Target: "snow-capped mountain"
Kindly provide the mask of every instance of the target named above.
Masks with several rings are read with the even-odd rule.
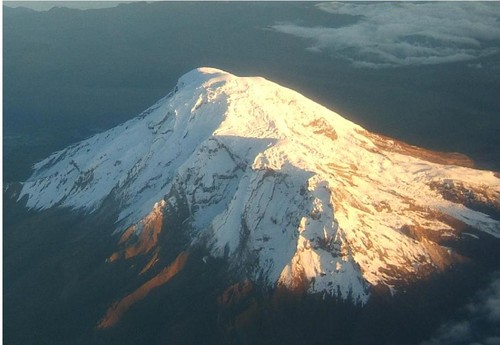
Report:
[[[110,253],[109,262],[146,254],[152,258],[144,268],[144,272],[155,266],[161,245],[160,234],[172,222],[181,222],[183,234],[188,236],[190,245],[202,245],[214,257],[225,258],[236,276],[269,285],[329,294],[363,303],[369,298],[371,287],[376,286],[394,291],[398,286],[429,275],[464,259],[442,243],[465,236],[477,237],[477,230],[488,236],[500,237],[500,176],[492,172],[473,169],[469,160],[459,154],[442,154],[424,150],[371,133],[298,93],[261,78],[235,76],[217,69],[199,68],[181,77],[174,91],[137,117],[121,125],[57,152],[34,166],[34,174],[23,185],[19,198],[26,200],[28,207],[39,210],[54,207],[65,207],[87,213],[97,211],[104,203],[112,201],[119,210],[115,233],[119,239],[117,252]],[[169,266],[164,270],[169,277],[176,272]]]

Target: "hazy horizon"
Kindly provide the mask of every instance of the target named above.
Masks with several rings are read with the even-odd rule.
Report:
[[[55,7],[63,7],[82,10],[95,9],[112,8],[117,6],[123,3],[129,3],[132,1],[76,1],[78,0],[70,1],[46,1],[40,0],[38,1],[4,1],[3,5],[11,8],[22,7],[28,8],[37,11],[47,11]]]

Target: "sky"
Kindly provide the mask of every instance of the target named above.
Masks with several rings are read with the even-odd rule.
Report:
[[[109,8],[114,7],[121,3],[127,3],[131,1],[4,1],[3,4],[10,7],[24,7],[32,9],[38,11],[45,11],[49,10],[54,7],[64,7],[78,9],[82,10],[93,9]]]

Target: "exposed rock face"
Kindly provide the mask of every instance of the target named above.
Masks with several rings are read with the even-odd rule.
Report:
[[[141,273],[147,272],[158,264],[162,246],[161,233],[174,224],[187,239],[185,246],[202,246],[214,257],[226,258],[235,276],[242,281],[249,279],[255,283],[328,294],[360,303],[366,303],[373,285],[394,291],[399,286],[425,277],[464,259],[442,245],[443,241],[459,238],[463,229],[472,228],[500,238],[500,179],[493,172],[472,170],[470,161],[460,155],[430,152],[371,133],[297,93],[261,78],[241,78],[216,69],[200,68],[183,76],[173,92],[136,118],[54,154],[36,165],[34,174],[23,186],[19,199],[26,198],[28,207],[40,210],[62,205],[89,213],[99,209],[104,200],[114,199],[120,208],[115,232],[119,237],[117,251],[110,254],[109,261],[147,255],[148,259]],[[180,263],[143,289],[153,288],[167,282]],[[102,327],[114,322],[111,314],[101,322]],[[116,310],[124,310],[127,301],[116,304]]]

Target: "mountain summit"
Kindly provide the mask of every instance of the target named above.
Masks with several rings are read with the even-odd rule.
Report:
[[[471,161],[460,155],[431,152],[371,133],[296,92],[261,78],[235,76],[214,68],[198,68],[181,77],[174,91],[134,119],[53,154],[34,166],[35,172],[23,185],[19,198],[24,198],[29,208],[40,210],[58,206],[85,213],[91,213],[110,205],[119,212],[116,222],[117,250],[109,256],[109,263],[141,255],[151,258],[141,272],[154,269],[162,252],[161,232],[174,227],[186,237],[184,247],[201,246],[209,253],[202,261],[225,258],[234,276],[267,286],[278,286],[335,296],[364,304],[375,287],[394,292],[398,287],[442,270],[465,259],[443,244],[460,238],[500,237],[500,177],[492,172],[472,169]],[[184,252],[159,274],[162,283],[181,270],[186,259]],[[111,325],[114,321],[108,317],[101,326]]]

